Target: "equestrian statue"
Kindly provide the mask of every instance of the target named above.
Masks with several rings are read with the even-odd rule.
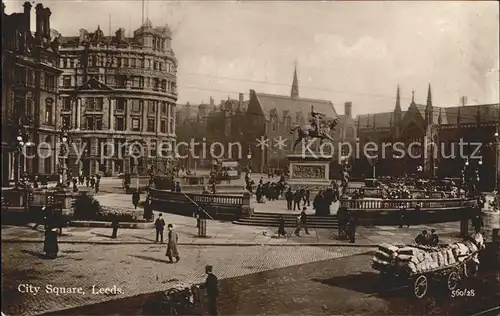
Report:
[[[290,135],[297,131],[297,139],[293,146],[292,151],[294,151],[297,145],[304,140],[308,141],[312,139],[320,138],[320,145],[322,144],[323,140],[327,139],[333,142],[333,138],[329,134],[330,132],[335,130],[336,126],[338,123],[338,119],[328,120],[325,118],[325,114],[318,112],[314,111],[314,107],[311,105],[311,114],[310,125],[300,126],[296,126],[290,129]]]

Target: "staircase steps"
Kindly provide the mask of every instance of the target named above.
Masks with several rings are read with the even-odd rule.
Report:
[[[275,227],[279,227],[279,220],[281,216],[285,216],[285,227],[295,227],[299,214],[267,213],[255,213],[249,217],[241,218],[237,221],[233,221],[234,224],[250,226]],[[307,226],[310,228],[319,228],[334,229],[338,228],[338,224],[337,217],[333,215],[327,216],[322,216],[308,215],[308,219]]]

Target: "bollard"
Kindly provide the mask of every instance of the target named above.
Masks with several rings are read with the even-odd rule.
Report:
[[[119,222],[117,221],[113,221],[111,226],[112,228],[112,236],[110,237],[114,238],[117,238],[117,234],[119,226]]]
[[[204,218],[200,218],[199,221],[198,232],[198,236],[201,237],[207,237],[206,232],[206,226],[207,220]]]

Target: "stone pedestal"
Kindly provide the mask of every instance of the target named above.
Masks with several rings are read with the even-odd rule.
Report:
[[[320,190],[324,190],[330,186],[331,182],[329,178],[330,170],[330,163],[332,159],[332,156],[307,154],[308,155],[298,154],[292,154],[287,156],[289,164],[289,179],[287,182],[291,187],[293,191],[300,188],[306,188],[315,193]]]

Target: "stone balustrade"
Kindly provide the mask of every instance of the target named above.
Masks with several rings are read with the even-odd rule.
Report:
[[[382,200],[372,199],[345,199],[341,200],[341,206],[351,209],[374,210],[398,210],[402,208],[409,209],[414,208],[418,205],[423,209],[455,208],[470,207],[475,199],[469,200],[458,198],[451,198],[445,199],[439,198],[441,199],[386,199]]]
[[[355,191],[361,189],[364,191],[364,195],[368,197],[382,198],[383,189],[382,188],[374,187],[360,187],[362,188],[348,187],[347,192],[350,196]],[[428,192],[424,190],[413,189],[409,189],[410,192],[414,198],[425,198],[425,197]],[[433,199],[439,199],[449,192],[439,191],[433,191],[431,192],[430,193],[430,198]],[[395,189],[389,189],[389,191],[393,190]]]
[[[149,193],[152,203],[153,208],[159,211],[165,211],[190,216],[196,211],[198,205],[202,206],[209,215],[213,218],[233,220],[239,219],[242,216],[246,216],[251,215],[252,210],[250,207],[250,194],[234,194],[228,195],[190,193],[174,192],[163,190],[151,189]]]

